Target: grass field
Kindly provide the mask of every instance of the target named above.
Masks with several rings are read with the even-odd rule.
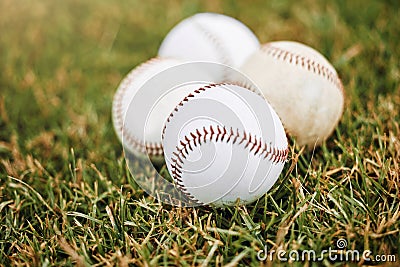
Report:
[[[347,249],[362,251],[371,250],[373,255],[396,255],[397,263],[384,263],[391,266],[400,265],[400,51],[399,46],[400,34],[399,1],[316,1],[189,1],[131,1],[79,0],[57,1],[0,0],[0,266],[64,266],[68,265],[89,266],[158,266],[177,265],[228,266],[291,265],[279,260],[260,262],[256,255],[263,248],[301,251],[314,249],[318,255],[323,249],[334,248],[339,238],[347,240]],[[163,205],[147,195],[136,185],[126,166],[121,146],[114,133],[110,115],[113,95],[120,81],[134,66],[156,55],[158,47],[166,33],[181,19],[202,10],[228,14],[245,22],[259,37],[262,42],[277,40],[294,40],[306,43],[320,51],[333,63],[342,79],[347,99],[345,112],[335,132],[323,146],[312,152],[294,146],[291,139],[290,159],[276,185],[258,202],[246,207],[235,207],[219,210],[207,207],[177,208]],[[321,262],[296,262],[297,266],[352,266],[358,263],[332,262],[327,257]]]

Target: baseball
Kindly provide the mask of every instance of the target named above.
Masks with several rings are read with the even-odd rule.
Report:
[[[325,57],[315,50],[301,43],[286,41],[265,43],[257,52],[249,57],[240,69],[245,74],[257,85],[271,105],[275,109],[288,133],[296,138],[296,142],[301,146],[313,147],[320,144],[327,139],[337,125],[343,111],[344,101],[344,94],[342,84],[334,68]]]
[[[281,173],[288,154],[288,144],[283,127],[277,115],[270,106],[262,97],[251,91],[238,85],[228,84],[215,84],[203,85],[199,84],[198,88],[185,97],[175,108],[167,119],[163,131],[162,139],[166,164],[176,186],[193,201],[202,204],[208,204],[219,206],[251,203],[266,193],[273,185]]]
[[[167,35],[163,41],[159,49],[158,55],[162,57],[169,57],[192,61],[205,61],[221,63],[233,67],[238,67],[253,53],[259,49],[260,45],[258,39],[250,29],[241,22],[231,17],[214,13],[199,13],[182,21],[173,28]]]
[[[121,82],[114,96],[112,106],[112,117],[114,129],[119,140],[124,143],[124,148],[136,155],[140,155],[146,152],[146,148],[151,153],[150,155],[158,156],[163,153],[157,142],[153,143],[150,142],[144,143],[144,139],[139,137],[141,135],[139,131],[133,133],[131,129],[127,129],[124,124],[125,117],[129,106],[135,96],[146,81],[158,73],[170,67],[178,65],[180,61],[172,59],[153,58],[143,63],[129,72],[129,73]]]

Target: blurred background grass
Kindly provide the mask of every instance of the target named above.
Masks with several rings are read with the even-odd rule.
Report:
[[[399,137],[400,73],[398,44],[400,36],[399,1],[319,1],[313,0],[299,1],[279,0],[265,1],[131,1],[79,0],[57,1],[0,0],[0,265],[19,264],[23,265],[108,264],[164,265],[169,264],[194,265],[206,262],[211,265],[236,264],[257,266],[256,252],[265,240],[270,245],[301,249],[313,248],[319,250],[331,246],[338,237],[346,237],[352,247],[399,255],[399,172],[400,150]],[[120,81],[132,68],[155,55],[163,38],[174,25],[184,18],[203,10],[222,13],[239,19],[251,28],[262,42],[278,40],[293,40],[305,43],[320,51],[333,63],[344,83],[347,108],[335,134],[313,155],[293,148],[291,163],[296,164],[296,169],[280,180],[284,188],[271,191],[266,197],[247,209],[237,208],[219,212],[207,208],[183,209],[164,207],[143,193],[133,182],[124,164],[121,146],[114,134],[110,116],[112,97]],[[307,208],[307,215],[295,216],[302,206]],[[219,231],[213,232],[202,228],[206,223]]]

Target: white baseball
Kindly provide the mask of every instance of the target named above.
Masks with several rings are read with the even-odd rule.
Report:
[[[165,38],[160,46],[158,54],[162,57],[171,57],[183,60],[196,61],[209,61],[224,64],[233,67],[238,67],[254,52],[259,49],[260,45],[258,39],[249,28],[239,21],[231,17],[214,13],[200,13],[183,20],[172,29]]]
[[[146,149],[143,138],[139,138],[140,132],[132,132],[132,129],[127,129],[124,125],[127,110],[134,97],[145,83],[149,79],[158,73],[166,69],[177,65],[182,62],[175,59],[152,58],[133,69],[129,73],[121,82],[114,96],[112,106],[112,117],[114,129],[118,138],[121,142],[124,141],[124,148],[137,155],[145,153]],[[156,156],[162,154],[161,146],[156,143],[153,145],[149,143],[147,145],[148,151]],[[124,136],[126,140],[122,140]]]
[[[313,147],[320,144],[327,139],[337,125],[343,111],[344,101],[344,94],[342,84],[334,68],[325,57],[315,50],[303,44],[287,41],[265,43],[259,50],[249,57],[240,69],[253,80],[280,117],[284,126],[289,133],[295,137],[298,144]]]
[[[226,84],[211,84],[203,86],[199,83],[199,88],[191,93],[179,103],[168,118],[164,126],[163,137],[164,153],[167,167],[177,187],[183,191],[189,198],[198,203],[218,206],[239,204],[246,204],[256,200],[268,191],[280,175],[288,154],[288,146],[286,136],[282,125],[277,115],[265,100],[255,93],[238,85]]]
[[[191,83],[193,81],[197,82],[202,81],[204,85],[216,80],[214,73],[219,71],[225,67],[221,65],[211,64],[201,64],[183,63],[179,60],[168,58],[153,58],[132,70],[123,80],[119,86],[113,100],[112,110],[112,114],[114,129],[124,148],[126,153],[131,153],[138,158],[145,158],[149,156],[153,163],[160,164],[163,160],[163,150],[161,140],[161,134],[166,119],[175,106],[188,94],[193,90]]]

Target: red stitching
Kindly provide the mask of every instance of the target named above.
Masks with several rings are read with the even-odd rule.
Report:
[[[306,69],[318,75],[323,77],[340,89],[343,94],[344,89],[340,79],[334,72],[330,70],[325,66],[317,62],[305,58],[304,56],[297,54],[291,52],[275,46],[270,43],[262,45],[261,49],[268,54],[274,58],[278,60],[285,61],[292,63],[294,58],[295,65]]]
[[[227,50],[214,33],[211,32],[204,27],[199,23],[195,21],[194,24],[201,32],[203,32],[207,39],[208,38],[215,46],[216,50],[218,50],[218,56],[220,59],[222,64],[229,65],[233,65],[230,58],[226,53]]]
[[[216,128],[210,125],[210,132],[206,132],[204,127],[202,132],[198,129],[183,138],[186,142],[180,141],[181,147],[176,146],[176,151],[172,153],[171,162],[171,173],[172,177],[176,182],[178,188],[181,189],[185,187],[182,178],[184,158],[185,160],[194,147],[199,147],[200,143],[196,144],[196,139],[199,139],[204,133],[204,140],[212,140],[214,134],[216,137],[215,142],[223,142],[225,136],[228,136],[226,143],[230,142],[232,136],[236,136],[235,137],[231,144],[235,144],[238,139],[241,140],[237,145],[242,145],[256,156],[263,157],[263,159],[269,158],[274,164],[285,162],[288,156],[288,148],[284,149],[280,149],[272,146],[262,141],[262,137],[258,138],[254,135],[245,132],[244,130],[242,136],[237,128],[236,135],[231,126],[230,131],[222,131],[218,125]],[[184,194],[186,195],[192,200],[198,203],[204,204],[198,200],[185,189]],[[219,141],[219,136],[222,136]]]
[[[136,76],[142,73],[157,62],[160,62],[163,58],[155,57],[143,63],[136,68],[127,75],[123,80],[120,86],[120,88],[116,93],[114,98],[116,104],[113,109],[113,113],[116,116],[114,117],[117,130],[122,131],[122,139],[130,145],[139,150],[140,152],[145,153],[147,152],[150,156],[159,156],[163,155],[163,148],[161,143],[147,142],[146,143],[133,135],[129,132],[123,131],[123,123],[124,119],[123,114],[123,103],[124,96],[131,83],[134,82]]]
[[[234,85],[236,85],[244,88],[255,93],[263,98],[264,98],[264,95],[260,92],[262,91],[258,90],[256,86],[251,83],[252,82],[242,80],[238,81],[231,81],[227,80],[222,83]]]
[[[195,97],[195,95],[193,95],[192,93],[187,96],[183,98],[183,100],[179,102],[179,103],[175,108],[170,114],[167,119],[165,124],[163,128],[162,135],[162,139],[164,139],[166,126],[174,115],[174,113],[178,111],[179,110],[178,106],[183,106],[184,103],[189,101],[189,98]],[[225,83],[221,83],[217,84],[210,84],[200,88],[193,91],[194,93],[199,94],[202,92],[206,91],[206,89],[214,88],[217,87],[222,86],[227,84]]]

